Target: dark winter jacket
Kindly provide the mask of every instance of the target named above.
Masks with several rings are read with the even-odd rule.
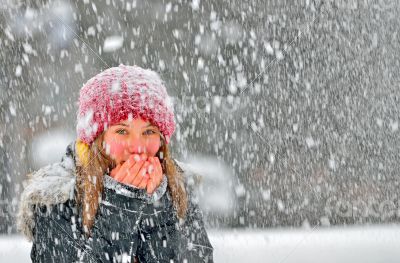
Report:
[[[81,215],[81,211],[74,201],[75,191],[75,165],[76,161],[75,148],[75,143],[70,143],[61,162],[47,166],[29,175],[29,179],[24,184],[24,191],[21,198],[17,222],[20,231],[33,241],[31,256],[32,262],[134,262],[135,255],[140,262],[213,262],[213,248],[208,238],[203,222],[202,214],[197,205],[194,190],[198,177],[185,168],[185,164],[175,161],[185,176],[185,186],[188,193],[188,211],[185,220],[179,220],[173,207],[171,197],[167,189],[167,180],[165,174],[162,182],[153,195],[147,195],[146,190],[133,187],[118,182],[108,175],[104,175],[104,190],[90,238],[86,239],[83,234]]]

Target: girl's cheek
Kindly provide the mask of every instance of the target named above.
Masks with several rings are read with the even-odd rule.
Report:
[[[117,158],[123,155],[124,155],[125,147],[123,144],[113,141],[108,143],[109,149],[109,154],[114,157],[118,157]]]
[[[154,155],[156,154],[159,149],[160,145],[160,141],[158,140],[152,140],[147,143],[146,149],[149,154]]]

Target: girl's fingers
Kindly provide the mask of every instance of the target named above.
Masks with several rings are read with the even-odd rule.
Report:
[[[155,189],[153,180],[150,178],[148,181],[147,188],[146,186],[147,192],[148,194],[152,194],[154,192],[154,188]]]
[[[143,165],[142,167],[134,178],[132,179],[131,184],[137,187],[138,187],[143,180],[144,178],[145,180],[145,176],[147,172],[147,166]]]
[[[160,185],[162,178],[162,168],[160,162],[159,162],[157,157],[155,157],[152,159],[152,163],[155,165],[153,173],[150,174],[150,177],[149,182],[147,188],[147,193],[149,194],[153,193],[156,188]]]
[[[149,179],[148,182],[146,189],[148,194],[152,194],[154,191],[156,187],[155,184],[154,177],[155,177],[154,173],[152,174],[151,174]]]
[[[163,173],[161,163],[158,157],[147,157],[145,153],[139,155],[137,154],[131,155],[129,159],[124,163],[122,165],[120,164],[113,170],[115,175],[115,179],[123,183],[132,185],[138,188],[142,189],[146,188],[148,194],[152,194],[155,190],[160,184],[162,180]]]
[[[145,189],[148,183],[149,179],[149,174],[146,173],[146,174],[141,182],[138,186],[138,188],[143,189]]]
[[[161,180],[159,180],[157,176],[152,176],[154,177],[150,177],[149,180],[147,187],[147,192],[148,194],[152,194],[155,190],[160,184]]]
[[[154,157],[150,157],[148,158],[149,162],[149,165],[148,170],[150,175],[154,170],[155,168]]]
[[[147,160],[148,159],[147,154],[143,153],[141,154],[140,155],[140,159],[143,160]]]
[[[161,164],[159,159],[157,158],[156,157],[156,161],[158,165],[156,166],[157,168],[157,179],[156,183],[157,185],[160,184],[160,183],[162,179],[163,173]]]
[[[140,161],[141,158],[140,157],[138,154],[134,154],[133,157],[134,161],[136,162]]]
[[[157,181],[155,181],[157,186],[161,183],[162,178],[163,174],[162,167],[159,159],[157,157],[156,159],[156,163],[157,161],[158,165],[156,165],[157,169]]]
[[[114,179],[118,181],[123,181],[127,175],[130,168],[136,163],[134,159],[134,155],[131,155],[127,161],[123,163],[118,171],[115,176]]]
[[[144,163],[144,161],[140,161],[136,163],[126,171],[126,174],[122,181],[121,181],[122,183],[131,184],[131,183],[139,171],[142,167]]]
[[[162,170],[161,164],[160,163],[158,157],[154,157],[153,160],[154,167],[152,168],[154,168],[154,172],[157,173]]]
[[[155,169],[154,168],[154,157],[149,157],[150,164],[149,168],[151,168],[152,172],[149,171],[149,169],[148,169],[149,177],[148,182],[146,186],[147,193],[150,194],[152,193],[150,191],[152,187],[152,177],[154,176],[153,174]]]
[[[128,183],[137,187],[141,182],[147,171],[147,167],[149,163],[148,161],[141,161],[138,163],[142,163],[142,165],[141,166],[137,166],[137,168],[132,167],[131,171],[130,169],[131,174],[129,177],[127,184]]]
[[[147,155],[144,153],[140,154],[136,154],[134,160],[140,160],[135,163],[140,163],[143,165],[137,166],[135,168],[135,165],[131,167],[132,168],[128,170],[128,175],[129,176],[125,177],[124,183],[130,184],[136,186],[141,182],[143,178],[139,176],[138,177],[138,173],[144,173],[140,171],[144,164],[145,166],[147,158]]]
[[[120,169],[121,168],[121,164],[118,164],[115,168],[111,170],[110,175],[110,176],[114,178]]]
[[[154,161],[153,157],[149,157],[150,165],[149,163],[148,169],[148,173],[151,174],[152,174],[155,168]]]

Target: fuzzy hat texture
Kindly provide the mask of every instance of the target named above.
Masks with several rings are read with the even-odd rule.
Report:
[[[78,139],[89,145],[94,141],[96,137],[109,127],[119,122],[130,118],[134,119],[140,117],[158,127],[165,139],[165,143],[168,144],[172,135],[175,130],[175,124],[173,108],[171,99],[168,95],[163,82],[156,72],[136,66],[127,66],[121,65],[107,69],[88,80],[80,90],[79,105],[77,120],[77,131]]]

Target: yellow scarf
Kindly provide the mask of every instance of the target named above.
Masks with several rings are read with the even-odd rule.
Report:
[[[78,139],[76,142],[76,153],[78,158],[81,163],[85,166],[88,164],[89,160],[89,145],[88,145],[82,141]]]

